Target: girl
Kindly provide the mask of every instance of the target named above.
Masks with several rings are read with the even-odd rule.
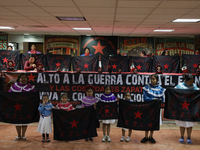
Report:
[[[61,102],[56,105],[56,108],[59,109],[69,111],[74,110],[74,108],[71,103],[68,102],[68,94],[67,93],[63,93],[62,95],[61,93]]]
[[[131,100],[131,96],[129,92],[125,92],[124,95],[124,99],[127,101],[133,102],[133,100]],[[126,143],[127,142],[131,141],[131,137],[132,129],[128,129],[129,131],[128,131],[128,135],[126,139]],[[122,129],[122,136],[120,140],[121,142],[125,141],[125,130],[127,130],[127,129],[123,128]]]
[[[46,138],[47,142],[50,142],[49,135],[52,131],[51,122],[51,109],[55,107],[50,103],[49,102],[49,96],[46,94],[45,93],[42,97],[42,103],[39,105],[38,110],[39,110],[41,115],[40,118],[39,124],[37,129],[38,130],[36,131],[41,133],[43,138],[42,137],[42,142],[45,142],[45,135],[46,133]]]
[[[100,101],[101,102],[106,103],[117,102],[116,97],[115,98],[114,94],[111,93],[111,88],[108,84],[107,86],[105,86],[104,90],[104,94],[101,96]],[[111,142],[111,140],[109,136],[110,132],[110,124],[113,123],[111,124],[115,123],[115,119],[110,119],[112,120],[102,120],[103,126],[102,125],[103,133],[103,137],[102,142],[105,142],[107,140],[109,142]],[[107,129],[107,137],[106,134],[106,127]]]
[[[185,143],[190,144],[192,144],[191,137],[192,127],[197,124],[199,123],[195,122],[183,121],[175,120],[176,124],[179,126],[180,126],[181,139],[180,137],[179,142],[180,143],[182,143],[183,145],[184,141],[184,134],[186,128],[187,130],[187,142]],[[193,83],[194,81],[193,76],[192,74],[183,75],[185,76],[185,78],[184,82],[178,84],[175,88],[180,89],[186,89],[195,90],[199,90],[199,88]]]
[[[17,81],[17,83],[16,83],[9,88],[11,89],[7,92],[35,92],[35,86],[32,85],[27,82],[28,81],[27,79],[27,75],[24,73],[23,73],[19,75]],[[27,124],[16,124],[16,126],[15,124],[18,135],[15,139],[15,141],[17,141],[21,139],[25,141],[26,140],[28,139],[25,136],[25,135],[27,128]]]
[[[139,55],[141,57],[147,57],[146,52],[145,51],[141,51]]]
[[[40,54],[42,53],[36,50],[36,46],[33,44],[32,43],[31,50],[32,51],[28,51],[28,53],[33,54]]]
[[[152,76],[151,74],[151,83],[147,85],[144,87],[143,88],[143,98],[146,103],[146,101],[157,100],[162,100],[163,103],[164,99],[165,89],[160,86],[157,82],[158,82],[158,76],[157,74],[153,74]],[[146,143],[144,142],[150,141],[152,143],[156,143],[156,142],[153,137],[153,132],[155,131],[150,131],[150,135],[148,139],[148,135],[149,131],[145,131],[145,136],[141,141],[141,143]],[[162,125],[161,114],[160,112],[160,125]]]
[[[33,55],[30,55],[29,60],[25,62],[24,69],[26,71],[31,71],[32,70],[37,71],[38,62],[37,64],[36,59]]]
[[[84,54],[80,55],[83,56],[92,56],[92,54],[90,54],[90,50],[87,46],[84,50]]]
[[[93,95],[94,90],[94,86],[92,85],[88,85],[85,87],[86,91],[86,96],[81,100],[82,102],[82,108],[94,105],[94,108],[96,108],[96,104],[98,101]],[[91,141],[93,141],[93,139],[91,136],[89,139]],[[88,137],[87,139],[86,137],[85,141],[88,141]]]

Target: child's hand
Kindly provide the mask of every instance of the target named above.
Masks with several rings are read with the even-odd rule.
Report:
[[[69,112],[68,108],[66,111]]]
[[[119,101],[121,99],[117,97],[117,101]]]
[[[44,107],[45,103],[43,100],[43,105]]]
[[[97,106],[96,102],[94,105],[94,109],[96,109],[96,104]]]
[[[83,105],[81,108],[85,108]]]
[[[160,100],[157,98],[153,98],[153,100]]]

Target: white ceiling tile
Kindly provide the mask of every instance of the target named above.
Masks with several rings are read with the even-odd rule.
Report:
[[[157,7],[160,8],[195,8],[199,6],[200,6],[200,1],[190,1],[192,0],[188,1],[182,0],[180,1],[164,1]]]
[[[191,11],[193,9],[168,9],[162,8],[158,8],[156,9],[152,12],[153,16],[155,14],[166,15],[170,14],[168,15],[174,15],[172,14],[178,15],[185,14]]]
[[[160,1],[153,1],[155,0],[147,1],[148,0],[144,1],[138,1],[140,0],[136,1],[130,1],[122,0],[124,1],[119,1],[118,3],[118,7],[130,7],[134,9],[135,6],[137,8],[140,7],[142,8],[143,7],[155,7],[161,3]]]
[[[117,13],[116,18],[142,18],[142,19],[147,17],[147,14],[118,14]]]
[[[34,6],[34,4],[27,0],[1,0],[0,5],[3,6]]]
[[[97,0],[74,0],[74,2],[78,5],[76,6],[83,7],[115,7],[115,0],[99,0],[101,1]]]
[[[43,7],[41,8],[48,12],[53,13],[54,12],[55,13],[56,12],[63,13],[67,12],[65,13],[69,12],[74,13],[79,13],[79,10],[75,7]]]
[[[155,8],[117,8],[117,14],[123,14],[123,13],[127,14],[131,13],[142,14],[147,14],[153,11],[154,9]],[[142,11],[140,10],[142,9]]]
[[[69,17],[83,17],[83,15],[82,14],[78,12],[74,13],[75,12],[71,13],[73,12],[50,12],[51,15],[55,16],[64,17],[62,16]]]
[[[71,1],[73,0],[29,0],[31,1],[35,4],[41,6],[75,6],[73,2]]]
[[[39,13],[46,12],[39,7],[33,6],[32,7],[28,6],[24,7],[19,6],[15,7],[17,6],[8,6],[10,7],[6,6],[5,8],[10,9],[8,10],[15,12],[19,12],[17,13],[22,12],[24,13],[27,12],[25,13],[30,12],[36,12],[38,13],[41,12]]]
[[[85,13],[114,13],[115,12],[115,8],[96,8],[84,7],[80,7],[80,11],[84,14]]]

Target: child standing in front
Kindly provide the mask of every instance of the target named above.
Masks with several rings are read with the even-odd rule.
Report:
[[[115,95],[111,93],[111,88],[108,84],[107,86],[105,86],[104,90],[104,94],[101,96],[100,101],[100,102],[107,103],[117,102],[117,100],[115,96],[113,96]],[[103,133],[103,137],[102,142],[105,142],[107,140],[109,142],[111,142],[111,140],[109,136],[110,132],[110,124],[111,124],[115,123],[115,119],[112,119],[108,120],[102,120],[103,126],[102,125]],[[106,134],[106,130],[107,132],[107,137]]]
[[[128,133],[128,135],[125,141],[125,130],[127,130],[127,129],[123,128],[122,129],[122,136],[120,140],[121,142],[126,141],[127,142],[131,141],[131,137],[132,129],[128,129]],[[131,102],[133,102],[133,100],[131,100],[131,96],[129,92],[125,92],[123,96],[124,98],[124,100]]]
[[[86,91],[86,95],[82,100],[82,107],[81,105],[82,108],[87,107],[94,105],[94,108],[96,108],[96,103],[99,101],[94,97],[93,92],[94,94],[94,86],[92,85],[88,85],[85,87]],[[93,139],[91,136],[89,139],[91,141],[93,141]],[[86,137],[85,141],[88,141],[88,137],[87,139]]]
[[[36,131],[41,133],[43,138],[42,137],[42,142],[45,142],[45,133],[46,135],[46,141],[49,142],[50,142],[49,135],[52,131],[51,120],[51,111],[53,107],[54,109],[54,107],[49,101],[49,96],[46,94],[45,93],[42,97],[42,103],[39,105],[38,110],[39,110],[41,115],[40,118],[39,124],[37,129],[38,130]]]
[[[63,93],[62,95],[61,93],[61,102],[56,105],[56,107],[57,109],[69,111],[74,110],[74,108],[71,103],[68,102],[68,94],[67,93]]]

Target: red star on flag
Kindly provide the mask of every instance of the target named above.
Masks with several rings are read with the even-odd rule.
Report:
[[[183,106],[182,109],[186,108],[188,111],[188,106],[191,105],[187,103],[185,99],[185,102],[180,104]]]
[[[107,109],[106,108],[105,113],[109,113],[109,110]]]
[[[101,46],[101,44],[99,40],[97,46],[91,46],[95,49],[95,53],[94,54],[98,53],[98,52],[102,54],[103,54],[103,49],[107,46]]]
[[[83,64],[85,70],[86,67],[87,69],[88,67],[89,66],[86,62],[84,66]]]
[[[194,65],[193,63],[193,68],[197,68],[198,65],[195,63]]]
[[[7,60],[6,56],[3,60],[2,58],[3,62],[3,63],[7,63],[8,58]]]
[[[70,122],[71,125],[72,123],[72,127],[70,128],[76,127],[77,129],[77,125],[78,121],[76,122],[73,118],[73,122]]]
[[[113,69],[118,69],[116,67],[118,66],[114,64],[113,66],[112,64]]]
[[[144,113],[140,113],[138,109],[138,112],[133,114],[137,115],[135,116],[135,120],[136,118],[140,118],[141,120],[141,115]]]
[[[58,62],[56,63],[56,67],[60,66],[62,64]]]
[[[141,70],[142,66],[140,66],[140,64],[137,66],[136,66],[138,70]]]
[[[164,66],[163,64],[164,68],[164,69],[168,69],[169,65],[167,65],[167,62]]]
[[[17,101],[17,105],[12,105],[15,107],[15,111],[19,110],[20,112],[21,110],[22,105],[19,105]]]
[[[28,82],[31,81],[35,82],[34,81],[34,78],[37,76],[33,76],[32,73],[28,76],[27,77],[29,78]]]

